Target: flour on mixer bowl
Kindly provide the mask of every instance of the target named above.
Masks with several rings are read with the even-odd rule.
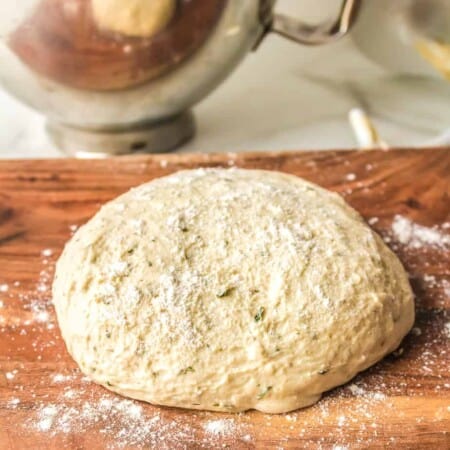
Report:
[[[315,403],[324,391],[346,382],[396,348],[412,326],[414,319],[413,297],[405,271],[397,258],[354,210],[337,195],[294,176],[272,171],[232,169],[199,169],[179,172],[137,187],[105,205],[90,221],[76,232],[58,261],[53,288],[54,302],[62,334],[69,351],[84,373],[94,381],[118,393],[155,404],[197,409],[235,412],[255,409],[269,413],[286,412]]]

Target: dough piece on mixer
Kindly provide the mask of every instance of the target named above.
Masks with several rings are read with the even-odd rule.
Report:
[[[315,403],[323,392],[344,383],[397,348],[414,321],[413,296],[403,266],[381,239],[340,196],[294,176],[272,171],[229,169],[200,169],[176,173],[135,188],[107,204],[85,225],[79,229],[65,248],[58,262],[53,288],[54,302],[62,334],[69,351],[84,373],[94,381],[115,392],[155,404],[189,408],[235,412],[254,409],[269,413],[286,412]]]
[[[120,33],[127,36],[142,37],[150,37],[165,28],[173,16],[176,9],[176,0],[92,0],[93,15],[99,27],[103,29]]]

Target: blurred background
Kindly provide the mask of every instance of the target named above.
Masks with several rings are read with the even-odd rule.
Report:
[[[362,11],[354,30],[347,36],[337,42],[321,46],[303,46],[270,33],[255,51],[250,52],[231,75],[206,98],[194,107],[197,124],[197,135],[175,151],[182,152],[201,152],[266,150],[339,149],[355,147],[357,143],[348,120],[348,113],[353,108],[363,108],[369,115],[382,138],[392,146],[415,146],[442,145],[450,143],[450,83],[445,77],[450,75],[449,58],[437,71],[435,61],[405,40],[402,20],[389,24],[390,17],[383,16],[383,0],[366,0],[371,6]],[[1,88],[0,93],[0,158],[35,158],[64,156],[48,138],[45,132],[43,115],[25,106]],[[340,0],[278,0],[276,10],[314,23],[335,16],[341,4]],[[449,46],[437,49],[446,57],[450,55]],[[426,1],[428,8],[439,7],[437,0]],[[409,0],[396,0],[407,6]],[[450,23],[444,23],[443,28],[450,27]]]

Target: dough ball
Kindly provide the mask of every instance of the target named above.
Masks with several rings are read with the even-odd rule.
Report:
[[[124,395],[156,404],[188,408],[237,412],[254,408],[269,413],[285,412],[315,403],[324,391],[346,382],[396,348],[414,323],[413,298],[406,273],[398,259],[352,208],[337,195],[294,176],[271,171],[226,169],[199,169],[176,173],[135,188],[107,204],[85,225],[80,228],[65,248],[58,262],[53,288],[54,301],[62,334],[69,351],[85,374],[106,388]]]
[[[176,8],[176,0],[92,0],[93,15],[99,27],[103,29],[120,33],[127,36],[144,37],[150,37],[165,28],[173,16]]]

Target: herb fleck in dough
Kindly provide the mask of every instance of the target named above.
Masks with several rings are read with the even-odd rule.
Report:
[[[345,382],[395,349],[412,326],[414,319],[413,297],[405,272],[397,258],[355,212],[339,196],[294,176],[270,171],[227,169],[199,169],[177,173],[135,188],[107,204],[85,225],[76,232],[59,259],[53,287],[54,301],[61,330],[69,351],[84,373],[96,382],[115,392],[156,404],[198,409],[234,412],[255,409],[269,413],[286,412],[315,403],[323,392]]]

